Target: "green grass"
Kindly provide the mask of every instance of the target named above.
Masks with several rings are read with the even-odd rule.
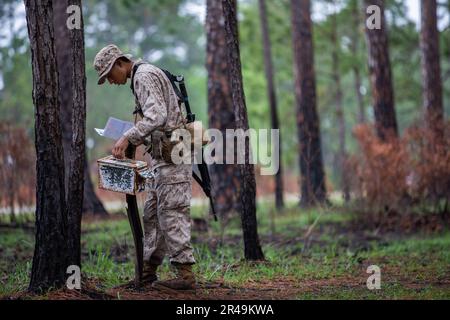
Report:
[[[432,235],[418,234],[408,237],[399,235],[387,236],[377,240],[359,240],[354,234],[340,231],[339,226],[345,225],[351,217],[350,213],[340,208],[321,209],[301,211],[292,205],[283,211],[275,213],[275,234],[270,235],[270,218],[272,207],[267,204],[259,204],[258,211],[259,231],[264,253],[267,261],[263,263],[249,263],[244,260],[239,217],[232,218],[227,225],[222,242],[220,236],[220,224],[212,222],[210,233],[193,233],[194,250],[197,264],[193,267],[201,282],[218,281],[234,287],[254,286],[263,283],[277,283],[282,280],[289,281],[290,287],[294,289],[292,299],[450,299],[449,267],[450,263],[450,231]],[[83,277],[96,280],[104,290],[132,281],[134,274],[133,242],[127,219],[94,222],[83,225],[82,243]],[[28,284],[32,258],[34,237],[32,233],[17,229],[6,230],[0,234],[0,296],[8,296],[25,290]],[[365,281],[369,275],[365,273],[367,265],[378,264],[382,273],[382,290],[371,291],[366,288]],[[303,237],[316,220],[311,244],[306,247]],[[191,212],[194,217],[206,217],[206,208],[194,207]],[[161,271],[161,277],[166,278],[172,275],[166,262]]]

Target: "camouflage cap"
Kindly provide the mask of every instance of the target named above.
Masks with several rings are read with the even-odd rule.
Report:
[[[110,44],[99,51],[96,56],[94,60],[94,67],[97,72],[99,77],[98,82],[99,85],[102,85],[105,81],[106,76],[108,75],[117,59],[124,57],[130,60],[132,56],[128,54],[124,54],[116,45]]]

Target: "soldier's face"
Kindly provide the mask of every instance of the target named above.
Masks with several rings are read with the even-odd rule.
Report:
[[[118,85],[122,85],[126,84],[127,80],[127,72],[125,66],[124,68],[124,64],[119,61],[114,64],[114,65],[107,77],[108,83]]]

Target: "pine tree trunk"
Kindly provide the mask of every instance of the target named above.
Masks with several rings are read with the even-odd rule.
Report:
[[[72,74],[71,43],[69,30],[66,25],[66,21],[69,15],[66,12],[68,5],[68,0],[59,0],[53,2],[53,8],[55,40],[55,48],[57,57],[59,91],[60,113],[62,132],[62,139],[64,152],[65,168],[65,185],[66,197],[68,194],[68,186],[70,167],[70,154],[72,138],[72,80]]]
[[[223,11],[225,24],[226,36],[227,58],[230,86],[234,107],[236,127],[245,131],[249,129],[246,107],[241,68],[237,18],[236,9],[236,0],[222,0]],[[240,184],[238,188],[239,197],[239,201],[241,205],[241,218],[245,250],[245,258],[248,260],[263,260],[264,256],[260,244],[257,230],[256,209],[256,187],[254,167],[249,161],[250,145],[247,139],[244,152],[245,154],[245,164],[238,164],[240,171]]]
[[[360,21],[359,0],[352,0],[352,13],[353,27],[352,38],[350,48],[354,60],[352,68],[353,72],[354,80],[354,86],[357,99],[358,111],[359,111],[358,120],[359,123],[366,123],[366,112],[364,104],[364,98],[361,92],[362,82],[361,77],[360,62],[358,58],[359,54],[359,50],[360,38],[359,34],[360,26]]]
[[[228,72],[225,26],[221,1],[213,0],[207,0],[206,30],[207,40],[207,47],[206,66],[208,73],[208,108],[209,128],[219,129],[222,134],[225,138],[226,129],[236,129],[234,110]],[[223,222],[234,211],[239,211],[238,199],[236,194],[239,184],[239,169],[236,165],[230,164],[212,164],[210,168],[212,191],[217,212]],[[225,158],[226,142],[224,138],[223,143],[223,154]]]
[[[343,106],[343,97],[340,73],[340,59],[339,55],[340,51],[340,44],[338,40],[338,35],[337,30],[338,26],[337,19],[337,14],[333,14],[331,18],[333,26],[331,33],[331,42],[333,46],[332,57],[332,71],[333,85],[335,89],[336,117],[338,128],[339,149],[337,155],[337,160],[340,173],[340,185],[344,200],[347,202],[350,200],[350,194],[348,182],[345,165],[346,163],[346,127]]]
[[[71,53],[72,77],[72,120],[72,140],[70,156],[70,169],[68,187],[69,192],[67,197],[69,230],[68,234],[69,238],[69,247],[70,251],[69,260],[70,264],[81,266],[81,224],[83,204],[84,184],[85,154],[86,102],[86,86],[85,63],[84,30],[81,0],[69,0],[69,5],[75,5],[79,7],[81,11],[81,24],[80,29],[76,28],[70,31]]]
[[[35,107],[35,141],[37,161],[36,168],[37,173],[36,196],[36,238],[29,290],[34,291],[46,290],[51,287],[59,287],[64,284],[68,253],[67,238],[67,213],[65,200],[64,179],[64,165],[58,95],[58,75],[54,42],[53,13],[52,0],[25,0],[26,16],[32,56],[33,90],[33,100]]]
[[[325,176],[321,146],[320,125],[316,104],[316,85],[314,63],[312,32],[312,25],[310,11],[310,0],[291,0],[292,22],[292,37],[294,56],[295,92],[297,104],[297,120],[299,147],[299,157],[301,177],[301,200],[300,204],[305,207],[326,202],[326,197]]]
[[[15,191],[16,193],[15,186],[15,178],[13,174],[11,173],[8,180],[9,199],[10,211],[10,221],[13,225],[14,224],[17,222],[15,212]],[[13,166],[11,166],[12,168],[10,169],[13,169]]]
[[[394,94],[389,53],[389,47],[387,33],[387,25],[385,21],[383,0],[365,0],[366,6],[375,5],[381,8],[381,29],[376,29],[370,30],[366,25],[366,35],[368,50],[368,57],[369,71],[371,83],[375,118],[375,125],[378,137],[382,140],[386,140],[390,137],[398,135],[397,121],[395,111]]]
[[[259,0],[259,7],[261,24],[261,28],[263,40],[264,61],[267,84],[267,91],[269,99],[271,119],[272,129],[279,130],[279,123],[277,111],[277,102],[274,81],[274,75],[272,61],[271,47],[268,24],[265,0]],[[279,169],[275,176],[275,203],[277,209],[281,209],[284,207],[283,190],[282,163],[282,153],[281,146],[279,146]],[[281,134],[280,136],[280,142],[281,140]]]
[[[439,32],[437,26],[437,0],[421,0],[421,27],[422,25],[420,40],[422,56],[423,93],[423,100],[425,115],[425,119],[427,126],[437,133],[442,130],[443,117],[444,113],[443,108],[443,99],[441,73],[439,41]]]
[[[364,123],[367,121],[366,116],[366,114],[364,102],[364,98],[361,92],[362,83],[361,76],[361,72],[359,66],[355,65],[354,67],[353,65],[354,85],[355,91],[357,99],[357,103],[359,112],[358,117],[358,122],[360,123]]]
[[[65,180],[66,191],[68,195],[70,163],[70,153],[73,133],[72,128],[72,103],[74,94],[72,90],[73,82],[72,75],[74,68],[72,64],[72,41],[70,37],[72,33],[67,27],[66,23],[69,16],[66,11],[69,5],[76,4],[67,0],[59,0],[54,2],[54,17],[55,39],[58,64],[60,90],[59,95],[61,106],[61,115],[62,131],[66,173]],[[84,177],[83,198],[83,214],[104,215],[108,214],[100,200],[98,198],[93,187],[89,169],[88,159],[85,152],[84,158],[86,163],[83,166]]]

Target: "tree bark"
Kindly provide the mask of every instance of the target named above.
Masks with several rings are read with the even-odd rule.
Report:
[[[306,207],[326,202],[325,172],[324,171],[321,144],[319,115],[318,117],[316,106],[316,86],[313,49],[312,26],[310,11],[310,0],[291,0],[292,22],[292,37],[294,56],[295,91],[297,106],[297,120],[299,147],[299,160],[301,176],[301,181],[300,185],[301,191],[301,206]]]
[[[62,132],[65,163],[65,185],[67,195],[71,194],[68,191],[69,184],[70,158],[73,132],[72,129],[72,113],[74,94],[72,90],[73,84],[72,75],[74,71],[72,49],[73,41],[71,38],[72,33],[67,27],[67,20],[69,16],[66,11],[69,5],[79,5],[82,10],[81,3],[77,4],[75,2],[66,0],[54,1],[54,18],[55,40],[58,64],[60,91],[59,89],[59,97],[61,105],[61,114]],[[106,215],[108,214],[100,200],[98,198],[93,187],[89,169],[88,159],[85,152],[84,158],[86,163],[83,166],[84,177],[83,196],[83,214]],[[73,52],[78,55],[79,51],[76,50]],[[85,148],[83,143],[82,147]],[[80,31],[75,29],[74,31]]]
[[[72,91],[72,72],[71,45],[70,34],[66,24],[68,16],[66,12],[68,5],[68,0],[59,0],[53,2],[53,18],[55,37],[55,48],[57,57],[59,91],[58,93],[60,105],[60,115],[62,131],[62,139],[64,152],[65,168],[65,185],[66,195],[68,195],[68,186],[70,167],[70,154],[72,138]]]
[[[208,73],[208,109],[209,127],[220,130],[224,137],[226,133],[226,129],[236,129],[234,110],[228,73],[227,55],[225,25],[221,1],[211,0],[207,0],[206,29],[207,43],[206,66]],[[217,213],[223,220],[234,211],[239,211],[238,201],[236,191],[239,185],[239,170],[236,165],[230,164],[212,164],[210,168],[212,191]],[[224,138],[222,154],[225,155],[226,143]]]
[[[344,200],[347,202],[350,200],[350,191],[345,167],[347,155],[346,150],[346,126],[343,105],[343,97],[340,73],[340,43],[338,40],[338,31],[337,14],[335,13],[331,16],[332,21],[331,42],[333,46],[332,55],[332,71],[333,85],[335,89],[336,117],[338,128],[339,149],[337,153],[337,161],[340,173],[340,185]]]
[[[267,17],[267,13],[265,0],[259,0],[259,6],[263,43],[264,61],[267,84],[267,91],[270,107],[271,121],[272,129],[279,130],[279,123],[277,111],[277,102],[274,81],[274,75],[272,61],[271,47],[269,31]],[[281,209],[284,207],[283,190],[282,163],[282,153],[281,146],[279,146],[279,169],[275,176],[275,203],[277,209]],[[280,136],[280,142],[281,140],[281,134]]]
[[[29,289],[33,291],[45,290],[51,287],[59,287],[64,284],[67,265],[68,250],[67,241],[67,213],[65,200],[64,179],[64,165],[60,119],[60,107],[58,99],[58,74],[54,44],[53,12],[51,0],[25,0],[26,16],[32,56],[33,90],[33,100],[35,107],[35,143],[37,159],[36,169],[37,173],[36,196],[36,240]]]
[[[248,122],[241,68],[237,17],[236,10],[236,0],[222,0],[224,18],[226,35],[227,59],[229,78],[235,118],[236,128],[246,131],[249,127]],[[245,250],[245,258],[248,260],[263,260],[264,256],[260,244],[257,230],[256,209],[256,187],[254,167],[249,160],[251,150],[250,145],[248,140],[246,140],[244,154],[245,152],[245,164],[238,164],[240,171],[240,184],[238,187],[239,200],[241,205],[241,218]]]
[[[381,10],[381,29],[376,29],[370,30],[366,25],[366,35],[368,50],[368,57],[369,71],[371,83],[375,118],[375,125],[378,137],[384,141],[388,140],[390,137],[398,135],[397,121],[395,111],[394,94],[389,53],[389,47],[387,33],[387,27],[384,15],[384,5],[382,0],[365,0],[366,8],[371,5],[377,5]]]
[[[443,99],[441,73],[440,57],[439,34],[437,26],[437,0],[421,0],[421,30],[420,41],[422,57],[423,92],[423,103],[425,115],[425,121],[428,127],[436,132],[442,131],[443,117],[444,113],[443,108]]]
[[[80,17],[81,21],[80,29],[76,28],[70,31],[71,50],[72,80],[72,126],[72,139],[70,155],[70,168],[68,186],[68,194],[67,199],[68,203],[69,241],[69,263],[75,265],[81,266],[81,223],[83,206],[85,157],[85,147],[86,111],[86,86],[85,63],[84,29],[81,0],[69,0],[69,5],[79,6],[81,15]]]

